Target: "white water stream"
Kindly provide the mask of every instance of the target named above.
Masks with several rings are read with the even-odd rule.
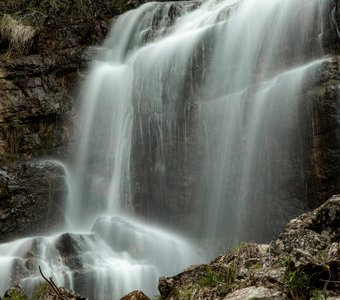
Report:
[[[186,266],[206,259],[197,246],[180,236],[154,225],[147,224],[135,218],[134,205],[135,182],[132,173],[132,155],[137,135],[140,139],[138,143],[145,146],[144,153],[154,153],[156,180],[152,182],[160,210],[166,199],[166,186],[171,178],[169,171],[176,164],[167,153],[168,143],[175,141],[178,152],[173,155],[182,159],[178,164],[178,175],[192,158],[188,148],[192,137],[189,132],[195,125],[200,138],[196,151],[200,153],[197,193],[195,197],[186,194],[182,199],[192,201],[193,210],[200,212],[200,238],[223,239],[234,242],[249,237],[255,239],[263,235],[266,212],[262,211],[263,201],[273,186],[279,186],[275,191],[286,188],[278,179],[298,140],[297,129],[299,122],[299,97],[303,93],[306,80],[310,80],[323,63],[322,56],[323,14],[329,0],[208,0],[203,2],[148,3],[119,17],[115,22],[98,56],[91,65],[83,90],[79,145],[74,165],[69,168],[69,198],[65,211],[65,232],[47,237],[32,237],[0,245],[0,296],[10,284],[19,283],[30,293],[34,284],[41,279],[37,269],[38,265],[61,286],[67,286],[95,299],[116,299],[133,289],[141,289],[151,296],[156,295],[158,277],[175,274]],[[256,220],[253,230],[248,230],[252,225],[251,219]],[[169,219],[176,223],[177,219],[170,215]]]

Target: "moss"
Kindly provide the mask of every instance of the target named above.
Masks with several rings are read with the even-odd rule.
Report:
[[[28,300],[28,298],[24,292],[21,287],[17,286],[16,287],[9,289],[6,293],[4,297],[4,300]]]

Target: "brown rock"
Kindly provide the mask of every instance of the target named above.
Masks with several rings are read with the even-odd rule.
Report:
[[[145,295],[142,291],[134,290],[136,291],[131,292],[120,299],[121,300],[151,300],[150,298]]]

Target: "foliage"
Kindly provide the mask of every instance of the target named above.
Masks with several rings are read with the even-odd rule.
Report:
[[[32,26],[26,25],[20,20],[14,18],[10,15],[6,14],[1,18],[0,25],[0,31],[1,39],[8,41],[9,47],[10,50],[21,54],[28,53],[32,45],[33,39],[36,33],[35,29]]]
[[[281,260],[280,258],[279,265],[282,267],[289,267],[291,265],[292,261],[291,257],[289,256],[284,256]]]
[[[236,280],[237,274],[237,269],[235,265],[231,264],[227,267],[222,269],[222,268],[214,270],[212,267],[208,266],[207,265],[203,275],[198,282],[199,287],[211,286],[215,286],[219,289],[226,291],[230,291],[232,287]]]
[[[284,281],[287,289],[289,293],[292,297],[294,299],[303,299],[307,297],[309,289],[309,276],[299,269],[297,269],[293,271],[286,271],[284,278]]]
[[[320,290],[314,290],[313,289],[312,294],[310,299],[313,300],[326,300],[327,298],[327,297],[324,291]]]
[[[191,300],[192,298],[192,291],[190,290],[176,290],[176,297],[177,295],[178,299],[183,300]]]
[[[23,288],[13,288],[8,291],[7,292],[4,298],[4,300],[8,299],[9,300],[28,300],[28,297],[27,297],[22,289]]]

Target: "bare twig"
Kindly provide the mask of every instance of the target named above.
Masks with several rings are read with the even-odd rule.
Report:
[[[40,265],[39,267],[39,271],[44,280],[48,283],[56,294],[60,299],[68,300],[69,298],[63,295],[62,294],[59,289],[53,281],[51,277],[48,279],[45,277],[42,271]]]

